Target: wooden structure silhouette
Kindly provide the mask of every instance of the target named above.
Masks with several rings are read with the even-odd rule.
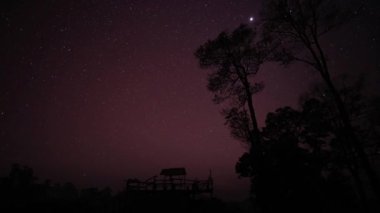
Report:
[[[196,179],[192,180],[186,178],[186,172],[185,168],[169,168],[167,169],[162,169],[160,175],[161,176],[154,176],[144,181],[141,181],[137,179],[130,179],[126,180],[126,193],[129,195],[175,195],[190,196],[194,197],[201,194],[207,194],[212,198],[213,190],[213,180],[211,176],[211,171],[207,180],[198,180]]]

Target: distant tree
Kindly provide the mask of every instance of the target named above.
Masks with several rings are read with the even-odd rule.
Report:
[[[269,38],[275,44],[280,46],[272,59],[280,61],[284,64],[288,64],[294,61],[298,61],[306,64],[310,66],[320,74],[331,94],[340,118],[342,122],[342,130],[345,136],[344,145],[347,149],[353,149],[358,156],[362,166],[368,176],[373,189],[378,198],[380,198],[380,184],[376,172],[372,167],[351,123],[351,117],[342,97],[332,80],[326,53],[321,44],[321,36],[348,21],[360,10],[360,6],[355,9],[345,8],[336,1],[326,0],[270,0],[264,2],[262,15],[264,36]],[[348,3],[345,4],[352,6],[352,2]]]
[[[11,184],[12,187],[22,189],[30,189],[30,188],[34,183],[37,179],[34,175],[34,170],[29,167],[25,166],[21,166],[18,164],[13,164],[11,168],[11,170],[9,174],[9,177],[12,183]]]

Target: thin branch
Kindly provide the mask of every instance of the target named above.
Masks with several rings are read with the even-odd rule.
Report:
[[[297,61],[305,63],[314,67],[315,68],[317,68],[317,64],[305,59],[294,57],[292,58],[296,61]]]

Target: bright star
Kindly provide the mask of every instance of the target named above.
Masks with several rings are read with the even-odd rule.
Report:
[[[255,19],[252,15],[249,19],[250,22],[253,22]]]

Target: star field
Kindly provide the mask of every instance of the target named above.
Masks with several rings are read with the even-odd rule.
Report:
[[[249,181],[238,179],[234,171],[235,162],[245,150],[244,146],[233,140],[219,112],[221,108],[212,103],[212,94],[206,90],[207,73],[199,68],[193,53],[198,46],[215,37],[223,30],[232,30],[241,23],[252,25],[258,21],[259,1],[250,0],[228,1],[142,0],[82,1],[8,1],[1,3],[0,10],[0,93],[0,172],[6,172],[11,164],[15,162],[31,166],[39,177],[61,182],[71,181],[80,186],[111,186],[116,190],[120,190],[124,179],[131,177],[146,178],[157,174],[161,168],[186,166],[190,177],[206,178],[210,168],[215,179],[216,194],[228,200],[248,197]],[[379,26],[374,24],[379,19],[377,2],[370,1],[365,14],[325,39],[324,43],[328,49],[333,70],[353,72],[368,72],[370,79],[369,88],[377,88],[380,66],[378,58],[380,34]],[[257,77],[267,85],[264,91],[254,97],[260,125],[264,121],[266,113],[284,105],[296,106],[299,95],[308,90],[310,83],[319,80],[319,76],[299,64],[286,69],[273,64],[266,64]]]

